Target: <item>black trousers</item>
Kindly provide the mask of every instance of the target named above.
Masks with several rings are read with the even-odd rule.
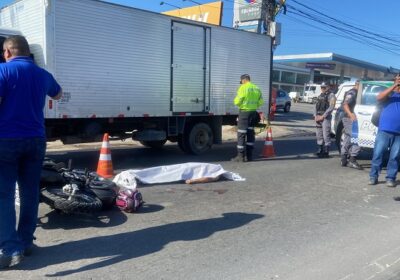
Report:
[[[256,111],[240,111],[238,117],[237,148],[238,152],[244,154],[246,151],[251,152],[254,148],[255,140],[255,136],[254,125],[256,125],[257,113]]]

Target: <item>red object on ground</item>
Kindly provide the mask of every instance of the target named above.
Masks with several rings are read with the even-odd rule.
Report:
[[[263,149],[262,154],[261,156],[264,158],[268,158],[276,156],[275,155],[275,153],[273,145],[272,134],[272,130],[270,126],[267,131],[267,134]]]
[[[97,171],[97,174],[102,177],[106,178],[110,178],[114,176],[113,167],[111,156],[111,153],[109,141],[109,137],[108,133],[105,133],[103,137],[102,148],[101,146],[100,154]]]

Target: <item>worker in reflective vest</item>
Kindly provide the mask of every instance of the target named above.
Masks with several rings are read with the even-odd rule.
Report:
[[[234,100],[234,103],[239,109],[237,139],[238,137],[237,149],[238,153],[236,157],[231,161],[240,162],[252,161],[253,157],[252,154],[255,142],[255,136],[254,127],[260,120],[257,110],[264,102],[261,91],[255,84],[251,83],[249,74],[243,74],[240,79],[240,86],[237,92],[237,95]]]

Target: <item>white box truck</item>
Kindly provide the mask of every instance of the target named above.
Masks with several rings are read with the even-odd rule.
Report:
[[[304,88],[304,90],[303,101],[309,103],[316,103],[318,97],[321,93],[322,92],[320,84],[306,84]]]
[[[268,116],[271,51],[271,38],[264,35],[196,22],[96,0],[20,0],[0,10],[0,25],[3,30],[1,40],[14,32],[24,35],[28,40],[36,63],[53,74],[65,91],[61,101],[48,100],[45,109],[47,135],[49,140],[60,139],[65,143],[87,142],[101,139],[102,133],[107,132],[114,136],[124,138],[131,137],[150,147],[160,147],[168,140],[177,142],[185,152],[199,154],[207,151],[213,144],[222,142],[222,124],[235,124],[238,111],[233,104],[241,73],[248,73],[263,92],[265,104],[261,110]]]

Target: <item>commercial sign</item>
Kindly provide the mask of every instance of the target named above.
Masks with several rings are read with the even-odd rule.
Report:
[[[221,25],[223,5],[223,1],[216,1],[218,2],[213,2],[201,5],[185,8],[164,12],[162,13],[164,14],[181,18],[212,24],[217,25]]]
[[[259,32],[261,15],[261,8],[262,0],[235,0],[234,3],[233,26],[236,29],[241,29],[252,32]]]
[[[323,69],[334,70],[336,66],[334,63],[306,63],[306,66],[304,67],[311,69],[316,69],[314,68]]]
[[[262,0],[243,0],[239,1],[239,21],[241,22],[252,21],[261,19],[261,12]]]

